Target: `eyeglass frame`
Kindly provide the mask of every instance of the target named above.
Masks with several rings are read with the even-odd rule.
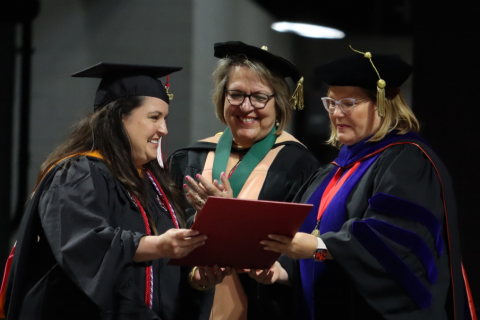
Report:
[[[256,92],[249,94],[247,94],[240,90],[224,90],[224,92],[226,96],[227,101],[233,106],[241,106],[245,101],[245,97],[248,97],[251,106],[256,109],[261,109],[265,108],[268,103],[275,95],[276,94],[269,95],[260,92]],[[263,107],[258,107],[254,106],[251,100],[251,96],[255,94],[261,94],[267,96],[267,100],[264,105]],[[243,94],[243,98],[241,103],[239,104],[232,104],[228,98],[228,95],[230,91],[232,91],[239,92]]]
[[[335,113],[336,107],[338,106],[342,112],[342,113],[347,114],[347,115],[352,113],[354,109],[357,105],[357,101],[359,101],[368,100],[364,98],[360,99],[352,98],[345,98],[338,100],[338,101],[332,98],[328,97],[322,97],[321,99],[325,109],[327,110],[327,112],[331,114]],[[341,103],[342,100],[348,100],[353,101],[353,105],[352,109],[348,112],[345,111],[342,106]],[[334,112],[330,112],[329,108],[325,105],[326,101],[333,101],[335,104],[335,109],[332,111]]]

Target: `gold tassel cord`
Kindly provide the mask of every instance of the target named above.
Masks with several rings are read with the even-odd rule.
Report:
[[[291,97],[289,100],[290,101],[294,100],[293,101],[293,109],[296,110],[303,110],[304,106],[303,87],[303,83],[304,79],[302,76],[298,82],[297,81],[297,86]]]
[[[174,95],[175,94],[171,93],[168,92],[169,88],[166,88],[166,93],[169,98],[169,100],[173,100]]]
[[[369,52],[364,53],[357,50],[353,49],[351,45],[349,45],[350,49],[353,51],[364,55],[365,58],[369,59],[369,60],[373,67],[379,79],[377,82],[377,112],[379,116],[384,117],[385,115],[385,92],[386,82],[382,79],[381,78],[378,71],[375,66],[372,60],[372,54]]]

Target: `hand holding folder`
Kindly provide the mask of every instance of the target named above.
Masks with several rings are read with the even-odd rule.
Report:
[[[172,265],[199,266],[212,266],[216,264],[221,267],[229,266],[233,268],[244,269],[259,269],[270,268],[281,254],[264,250],[259,241],[267,240],[269,234],[275,234],[293,237],[300,227],[313,206],[308,204],[302,204],[255,200],[248,200],[231,198],[209,197],[202,210],[198,213],[192,229],[208,236],[205,245],[196,249],[187,256],[180,259],[171,259],[168,263]]]

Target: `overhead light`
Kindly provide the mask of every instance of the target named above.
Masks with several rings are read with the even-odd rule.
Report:
[[[279,32],[290,32],[306,37],[314,38],[337,39],[341,39],[345,37],[345,33],[339,30],[332,28],[309,24],[302,23],[280,22],[276,22],[271,25],[272,29]]]

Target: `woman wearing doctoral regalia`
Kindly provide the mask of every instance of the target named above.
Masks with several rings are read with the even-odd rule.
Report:
[[[42,165],[37,185],[28,205],[14,253],[6,296],[5,307],[7,320],[26,319],[184,319],[208,318],[210,310],[202,310],[204,292],[197,290],[213,285],[224,276],[221,270],[204,270],[202,279],[189,274],[190,269],[167,265],[169,258],[181,258],[204,243],[206,237],[190,230],[182,229],[184,223],[182,213],[183,196],[170,180],[167,173],[157,162],[157,150],[162,137],[167,133],[166,120],[170,98],[166,89],[158,79],[182,68],[99,63],[72,76],[102,78],[95,100],[95,112],[79,122],[66,141],[59,146]]]
[[[456,213],[451,180],[445,167],[427,142],[418,134],[419,126],[417,119],[405,102],[399,88],[411,73],[411,67],[397,56],[366,53],[356,51],[315,69],[316,75],[330,86],[327,97],[321,99],[331,118],[330,144],[340,148],[339,156],[330,164],[318,170],[298,194],[297,200],[315,205],[294,239],[271,234],[269,241],[261,241],[268,249],[286,254],[273,268],[273,276],[266,278],[260,274],[257,278],[264,283],[279,281],[293,284],[297,291],[297,319],[403,319],[407,320],[473,319],[475,312],[461,261]]]
[[[214,90],[213,99],[216,115],[228,127],[222,134],[199,141],[188,147],[177,151],[170,157],[169,168],[177,185],[185,185],[187,191],[195,183],[194,179],[199,175],[199,179],[205,186],[214,180],[221,181],[220,176],[223,172],[229,180],[233,190],[233,196],[240,199],[283,201],[290,202],[303,184],[318,166],[318,162],[305,146],[284,130],[291,118],[294,109],[303,109],[303,79],[298,68],[289,61],[268,51],[266,47],[259,48],[239,42],[216,43],[214,55],[220,59],[214,72]],[[267,288],[268,292],[245,274],[234,274],[216,288],[212,314],[214,319],[273,319],[291,319],[290,306],[293,298],[285,288]],[[191,194],[190,202],[197,211],[208,195],[200,191],[200,196]],[[289,77],[298,85],[292,96],[285,79]],[[231,296],[239,296],[235,301],[227,300]]]

